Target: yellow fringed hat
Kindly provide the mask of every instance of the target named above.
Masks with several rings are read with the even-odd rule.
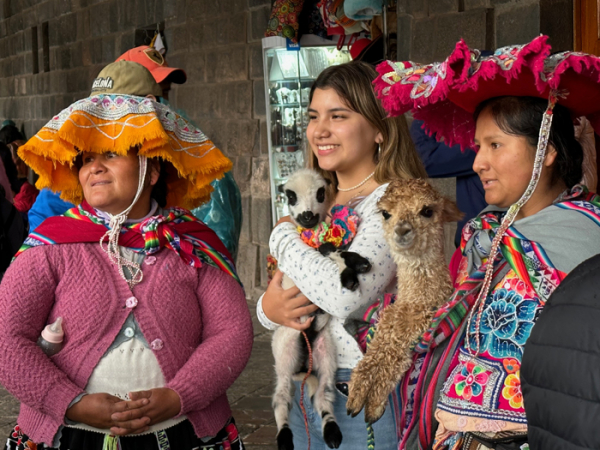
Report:
[[[46,188],[61,192],[62,199],[78,204],[83,200],[83,193],[74,164],[76,156],[83,150],[100,153],[111,152],[125,156],[131,147],[138,146],[138,154],[150,158],[160,158],[169,164],[167,181],[168,187],[167,206],[178,206],[191,209],[208,200],[213,189],[210,184],[214,180],[220,178],[232,168],[232,162],[193,124],[167,107],[151,98],[117,94],[99,94],[77,101],[54,117],[24,145],[19,148],[19,156],[40,176],[36,184],[38,189]]]

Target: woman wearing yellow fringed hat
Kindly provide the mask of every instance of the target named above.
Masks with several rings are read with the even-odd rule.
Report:
[[[6,442],[7,449],[42,448],[79,450],[146,449],[240,448],[241,444],[225,393],[247,363],[252,345],[252,328],[245,297],[230,256],[215,234],[187,211],[210,198],[210,182],[231,168],[231,164],[200,130],[146,94],[160,95],[160,89],[146,69],[135,63],[122,61],[107,66],[95,81],[91,96],[69,106],[55,117],[19,151],[20,157],[39,174],[38,187],[62,191],[61,197],[78,205],[63,216],[49,218],[30,235],[5,275],[0,288],[0,381],[22,403],[18,423]]]
[[[506,450],[528,449],[529,402],[525,401],[521,382],[541,369],[528,364],[525,345],[552,292],[577,265],[600,252],[600,197],[581,186],[583,151],[574,134],[574,120],[585,116],[596,130],[600,130],[600,58],[570,51],[553,55],[544,35],[525,45],[503,47],[488,57],[460,42],[445,62],[425,65],[408,62],[384,62],[377,68],[381,76],[374,82],[385,109],[393,116],[412,110],[414,117],[423,121],[425,129],[443,138],[448,145],[458,144],[477,149],[473,168],[483,183],[486,201],[490,206],[463,227],[454,293],[434,315],[429,328],[415,343],[414,364],[397,387],[399,449],[470,450],[492,448]],[[376,410],[377,400],[368,397],[368,385],[357,393],[350,389],[349,404],[356,409]],[[547,372],[537,379],[550,380],[553,373]],[[571,447],[564,448],[598,448],[598,445]],[[597,427],[593,416],[588,426]]]

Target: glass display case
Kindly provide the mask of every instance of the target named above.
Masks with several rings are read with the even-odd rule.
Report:
[[[288,213],[286,197],[279,191],[279,187],[286,182],[288,177],[298,169],[306,166],[308,155],[308,147],[306,142],[307,110],[311,84],[323,70],[330,66],[350,61],[350,56],[346,49],[338,50],[332,42],[313,36],[304,36],[300,43],[300,48],[288,48],[286,39],[279,37],[269,37],[262,40],[263,54],[268,135],[273,224]]]

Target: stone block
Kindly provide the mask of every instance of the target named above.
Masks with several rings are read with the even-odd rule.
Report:
[[[123,30],[122,24],[120,24],[119,19],[119,11],[118,0],[112,0],[108,3],[104,2],[104,5],[108,10],[110,33],[115,33],[119,31]]]
[[[188,22],[186,26],[187,32],[188,45],[190,49],[199,49],[204,48],[205,44],[205,25],[197,20],[193,22]]]
[[[260,40],[264,37],[265,30],[266,30],[271,11],[270,6],[266,5],[253,10],[251,10],[248,16],[249,23],[248,24],[248,42]]]
[[[187,64],[185,68],[186,73],[188,79],[187,84],[192,84],[203,83],[205,79],[206,63],[205,54],[200,51],[193,51],[189,50],[187,57]]]
[[[413,20],[411,54],[410,59],[416,62],[423,63],[428,63],[432,62],[435,49],[435,33],[434,29],[435,23],[435,18]]]
[[[72,12],[73,8],[72,7],[72,0],[54,0],[54,12],[55,16],[58,16]]]
[[[251,243],[240,243],[236,265],[237,271],[245,290],[249,291],[254,288],[256,279],[256,267],[258,256],[258,250],[257,246]]]
[[[83,46],[81,41],[75,43],[70,46],[71,60],[71,67],[76,68],[83,66]]]
[[[57,95],[67,91],[67,87],[66,78],[62,72],[56,71],[51,71],[50,74],[51,92],[53,95]],[[58,108],[63,105],[57,105]]]
[[[421,18],[427,16],[427,10],[428,0],[399,0],[397,4],[397,14],[407,14],[412,16],[416,18]],[[431,1],[437,1],[433,0]]]
[[[206,54],[206,59],[207,63],[206,70],[206,82],[223,82],[247,80],[248,69],[247,64],[247,50],[245,45],[238,45],[230,47],[212,50]],[[251,88],[249,95],[251,98]]]
[[[135,14],[135,3],[130,0],[125,1],[116,1],[118,22],[122,30],[129,29],[135,27],[135,22],[134,18]]]
[[[135,33],[132,29],[132,31],[122,33],[119,38],[119,42],[117,47],[118,49],[118,55],[117,57],[121,55],[127,51],[135,46]]]
[[[249,155],[243,155],[235,158],[234,166],[233,171],[234,178],[241,192],[246,192],[249,190],[250,184],[251,167],[252,157]]]
[[[263,6],[267,6],[271,7],[271,0],[248,0],[248,7],[250,8],[254,8]]]
[[[233,14],[230,12],[226,20],[218,21],[217,34],[217,44],[221,45],[230,44],[246,44],[246,24],[248,15],[244,12]]]
[[[141,6],[145,11],[145,24],[149,24],[156,23],[158,19],[157,18],[156,4],[161,2],[163,0],[141,0]]]
[[[463,0],[464,4],[464,9],[466,10],[478,8],[486,8],[490,6],[490,1],[488,0]]]
[[[89,10],[77,11],[76,22],[77,28],[76,33],[76,40],[83,40],[89,37],[90,33],[90,15]]]
[[[90,9],[90,16],[91,20],[90,25],[91,37],[102,37],[110,34],[110,12],[108,8],[103,4],[99,4],[94,6]]]
[[[197,84],[195,89],[196,93],[196,98],[194,116],[200,118],[217,118],[222,117],[221,112],[221,106],[219,99],[218,85],[212,84],[206,84]],[[193,81],[188,73],[188,81]]]
[[[248,44],[249,68],[249,77],[252,79],[260,79],[264,78],[263,55],[261,42],[257,42],[252,44]]]
[[[221,90],[220,95],[222,112],[223,116],[234,119],[240,118],[241,119],[251,117],[252,105],[252,81],[241,81],[243,82],[238,82],[223,84],[219,86]]]
[[[411,47],[411,40],[413,24],[413,17],[407,14],[399,14],[397,17],[397,55],[395,55],[395,59],[399,61],[408,60],[412,57],[410,53]],[[394,58],[393,54],[391,58]]]
[[[181,109],[187,113],[188,112],[194,111],[195,93],[195,87],[185,85],[178,86],[177,93],[177,108]]]
[[[191,0],[187,0],[186,4],[187,6],[186,15],[188,24],[190,20],[197,21],[207,20],[206,11],[206,1]]]
[[[497,14],[496,19],[496,41],[495,46],[498,47],[515,44],[525,44],[540,34],[540,9],[539,4],[535,3],[530,5],[518,6],[513,7]]]
[[[204,10],[205,18],[213,18],[220,15],[222,11],[222,7],[221,3],[226,3],[219,0],[203,0],[204,6]]]
[[[486,37],[487,9],[478,9],[459,13],[455,13],[437,16],[436,21],[435,36],[444,36],[444,39],[434,39],[434,44],[433,61],[443,61],[453,50],[456,44],[462,37],[470,47],[481,49],[486,47]]]
[[[144,4],[144,0],[128,0],[131,4],[135,1],[135,7],[133,13],[133,17],[134,25],[139,28],[140,27],[144,27],[151,23],[147,20],[145,7]]]
[[[270,253],[268,245],[260,245],[259,248],[259,252],[257,264],[257,284],[262,288],[266,289],[268,285],[267,262],[267,257]]]
[[[429,10],[429,15],[433,15],[442,14],[453,12],[458,12],[459,6],[459,0],[436,0],[428,2]]]
[[[106,64],[114,61],[118,55],[115,54],[115,39],[111,36],[107,36],[102,39],[102,62]]]
[[[57,48],[56,53],[56,58],[57,58],[55,67],[59,70],[63,70],[71,68],[71,62],[70,47],[65,46]]]
[[[103,51],[102,38],[96,38],[90,41],[90,46],[92,59],[92,63],[95,64],[99,64],[103,62]]]
[[[54,10],[54,4],[53,0],[46,0],[45,2],[39,3],[36,7],[37,17],[38,23],[42,23],[47,21],[54,17],[55,17]]]
[[[177,0],[163,0],[162,2],[158,2],[157,7],[163,6],[162,7],[162,17],[164,18],[168,18],[175,17],[177,12]],[[194,2],[197,3],[203,3],[201,2]],[[194,0],[190,0],[191,3]]]
[[[266,116],[265,90],[264,80],[254,80],[253,83],[254,99],[253,97],[254,105],[254,117],[262,117]]]
[[[260,120],[260,144],[258,148],[255,147],[253,150],[253,156],[258,156],[259,154],[264,155],[268,155],[268,128],[266,120]]]
[[[250,242],[251,238],[250,226],[251,220],[250,197],[249,193],[247,193],[240,188],[241,193],[242,215],[242,224],[240,238],[240,242]],[[236,177],[236,181],[239,186],[239,182]],[[235,172],[234,175],[235,178]]]
[[[23,15],[21,14],[17,14],[7,19],[7,30],[8,34],[14,34],[22,30],[23,28]]]
[[[180,25],[173,30],[173,38],[171,50],[175,51],[183,51],[187,49],[187,30],[184,25]]]
[[[175,19],[178,24],[185,23],[187,16],[187,1],[189,0],[176,0],[176,14]],[[198,3],[203,3],[203,1],[202,1]],[[195,0],[190,0],[193,1]]]
[[[553,52],[573,50],[573,11],[572,0],[540,0],[540,33],[549,36]]]
[[[253,197],[266,197],[270,198],[270,169],[268,155],[264,155],[266,156],[254,157],[252,161],[251,193]]]
[[[241,120],[239,121],[230,121],[227,126],[230,130],[226,144],[227,151],[230,156],[244,155],[251,156],[253,147],[258,134],[258,121],[254,120]]]
[[[268,243],[272,227],[271,202],[270,197],[256,197],[252,196],[251,203],[252,212],[251,213],[251,220],[252,242],[256,244],[268,246]]]

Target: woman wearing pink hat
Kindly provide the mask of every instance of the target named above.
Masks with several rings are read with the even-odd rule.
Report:
[[[573,119],[585,115],[596,129],[600,130],[597,114],[600,110],[600,57],[568,52],[551,56],[547,38],[543,36],[526,45],[500,48],[492,56],[484,57],[461,41],[445,62],[420,66],[410,62],[387,62],[380,65],[376,87],[384,106],[392,116],[412,110],[414,117],[424,121],[425,127],[450,145],[457,143],[478,150],[473,167],[483,183],[488,207],[464,227],[460,249],[462,256],[454,294],[435,315],[430,327],[416,344],[415,365],[398,390],[403,411],[399,427],[402,449],[528,449],[528,427],[520,376],[523,350],[530,334],[551,293],[578,264],[600,252],[600,198],[579,184],[582,177],[582,148],[574,136]]]

